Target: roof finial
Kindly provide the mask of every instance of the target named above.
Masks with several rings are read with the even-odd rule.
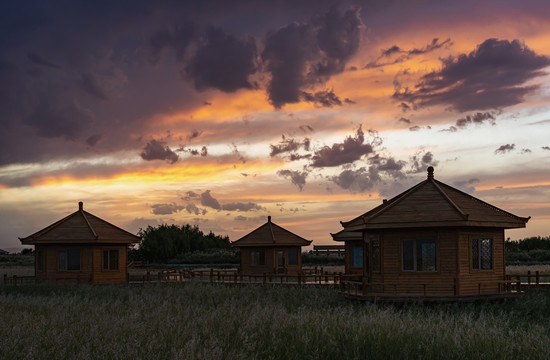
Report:
[[[427,170],[428,174],[427,178],[429,179],[433,179],[434,177],[434,168],[431,166],[429,166]]]
[[[82,211],[83,209],[83,202],[81,201],[78,203],[79,207],[79,211]]]
[[[271,223],[271,216],[268,216],[268,223]]]

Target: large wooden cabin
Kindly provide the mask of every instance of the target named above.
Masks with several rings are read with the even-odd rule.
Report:
[[[343,230],[332,235],[334,240],[346,242],[346,274],[356,274],[362,283],[362,297],[368,299],[399,299],[417,296],[425,298],[443,298],[498,297],[510,295],[505,275],[505,229],[524,228],[530,218],[516,216],[434,179],[433,167],[429,167],[427,179],[369,211],[347,222],[342,222]]]
[[[311,241],[305,239],[277,225],[271,221],[271,216],[268,216],[268,222],[237,240],[230,245],[240,248],[240,272],[244,274],[272,274],[276,273],[289,274],[296,274],[300,272],[302,267],[301,247],[310,245]]]
[[[89,283],[93,284],[116,283],[124,283],[128,282],[127,265],[127,251],[129,246],[140,241],[139,237],[124,230],[83,210],[83,203],[79,202],[78,211],[31,235],[20,239],[23,245],[35,245],[35,279],[59,283]]]

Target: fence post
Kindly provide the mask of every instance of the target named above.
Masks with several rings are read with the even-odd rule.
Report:
[[[17,285],[17,276],[15,275],[13,275],[13,285]]]
[[[539,279],[540,281],[539,272],[537,269],[536,274],[536,285],[539,285]]]
[[[4,283],[6,286],[8,282],[7,278],[7,274],[4,274],[3,279],[4,277]]]
[[[531,271],[528,271],[527,274],[527,282],[529,286],[531,283]]]

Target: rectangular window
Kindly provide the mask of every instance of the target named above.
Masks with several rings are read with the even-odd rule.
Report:
[[[80,249],[69,249],[67,250],[60,250],[58,253],[58,269],[64,271],[80,271]]]
[[[480,238],[478,239],[472,239],[471,244],[471,250],[472,270],[493,270],[493,259],[492,238]]]
[[[402,267],[403,271],[433,272],[437,271],[437,260],[436,256],[437,252],[436,241],[435,239],[408,239],[402,241]]]
[[[298,264],[298,250],[292,249],[290,250],[288,250],[288,265],[291,266],[297,266]]]
[[[361,247],[352,247],[352,267],[363,267],[363,248]]]
[[[251,254],[250,261],[250,265],[253,266],[261,266],[265,265],[265,252],[263,251],[252,251]]]
[[[103,270],[118,270],[119,262],[119,251],[117,250],[104,250],[103,253]]]

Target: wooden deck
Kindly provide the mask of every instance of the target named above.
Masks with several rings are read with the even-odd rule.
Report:
[[[340,285],[340,293],[349,298],[352,299],[370,302],[377,302],[381,301],[388,302],[465,302],[483,300],[494,300],[516,298],[522,295],[525,288],[531,286],[518,282],[509,280],[495,281],[487,281],[478,283],[478,292],[460,293],[456,283],[441,283],[437,282],[423,283],[411,282],[406,284],[386,283],[369,283],[358,281],[344,281]],[[495,288],[496,287],[498,291],[486,291]]]

